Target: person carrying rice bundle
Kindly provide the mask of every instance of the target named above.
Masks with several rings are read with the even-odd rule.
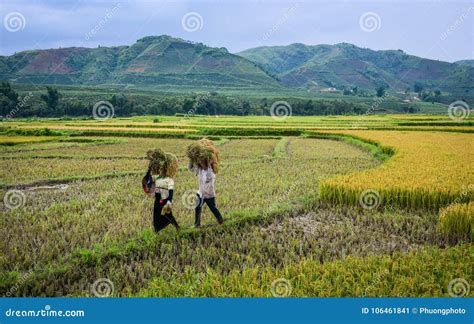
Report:
[[[194,225],[197,229],[201,224],[201,220],[202,206],[206,203],[220,225],[224,220],[216,205],[216,200],[215,183],[219,165],[219,151],[209,139],[202,139],[194,143],[189,145],[187,149],[187,155],[190,161],[188,167],[189,170],[193,172],[198,176],[199,184],[199,189],[197,193],[197,196],[195,212],[195,223]]]
[[[178,162],[177,157],[173,154],[164,152],[160,149],[156,149],[147,152],[147,159],[150,160],[148,171],[142,181],[144,191],[149,195],[155,197],[153,216],[153,224],[155,232],[158,232],[163,229],[171,223],[178,231],[180,228],[172,213],[172,204],[174,189],[174,182],[173,178],[176,174],[178,169]],[[156,175],[156,181],[153,180],[153,175]]]

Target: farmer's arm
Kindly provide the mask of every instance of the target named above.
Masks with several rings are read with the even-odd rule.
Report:
[[[174,182],[171,178],[168,184],[168,195],[167,204],[172,204],[172,202],[174,191]]]
[[[153,182],[155,182],[155,180],[152,175],[151,173],[151,169],[149,168],[145,177],[148,177],[147,182],[151,180]],[[157,190],[155,190],[147,192],[147,195],[152,198],[156,197],[155,196],[155,191]],[[147,185],[148,187],[148,182]]]
[[[153,186],[154,190],[151,190],[147,193],[149,197],[154,198],[155,198],[157,190],[156,187],[156,180],[154,176],[152,175],[150,170],[147,172],[149,172],[148,174],[150,175],[151,179],[152,183],[153,181]]]
[[[191,162],[189,162],[188,166],[188,170],[196,174],[197,176],[198,171],[196,166],[193,166],[195,165]]]

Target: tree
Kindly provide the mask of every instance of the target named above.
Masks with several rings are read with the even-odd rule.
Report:
[[[0,86],[0,114],[3,116],[9,115],[10,111],[14,109],[18,103],[18,97],[19,99],[18,93],[15,92],[12,88],[9,82],[2,82]]]
[[[409,107],[405,107],[403,108],[404,112],[409,113],[414,113],[419,112],[419,108],[418,108],[415,106],[407,106]]]
[[[115,94],[111,97],[109,101],[112,105],[114,107],[114,111],[115,115],[121,116],[125,116],[129,115],[133,112],[134,108],[134,104],[128,97],[121,93],[116,95]]]
[[[184,113],[190,115],[194,114],[194,110],[196,109],[194,107],[195,103],[196,102],[190,99],[185,99],[182,106]]]
[[[0,86],[0,95],[6,97],[16,105],[19,96],[12,88],[9,82],[2,82]]]
[[[384,96],[386,92],[386,88],[384,86],[380,86],[376,89],[376,93],[377,97],[382,97]]]
[[[45,94],[41,95],[41,99],[45,102],[50,111],[50,113],[54,113],[57,109],[61,95],[58,90],[51,87],[47,86],[47,94]]]
[[[243,102],[242,100],[241,107],[242,115],[246,116],[250,114],[251,108],[251,106],[249,102],[244,100]]]
[[[345,88],[343,91],[343,95],[353,95],[353,92],[350,90]]]
[[[415,82],[414,87],[414,92],[419,93],[421,93],[422,92],[424,88],[422,84],[418,82]]]

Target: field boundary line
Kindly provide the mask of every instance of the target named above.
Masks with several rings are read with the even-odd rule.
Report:
[[[282,137],[276,144],[273,151],[271,156],[274,158],[283,158],[288,156],[288,149],[290,142],[290,138],[288,137]]]
[[[310,138],[331,140],[342,141],[348,144],[368,152],[372,154],[372,156],[381,161],[385,161],[393,157],[396,153],[396,149],[392,147],[384,145],[378,142],[351,135],[339,133],[306,132],[302,137],[305,138]]]

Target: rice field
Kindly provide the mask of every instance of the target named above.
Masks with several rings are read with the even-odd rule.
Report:
[[[359,204],[359,197],[364,190],[373,190],[377,191],[381,204],[394,204],[402,207],[432,209],[443,207],[457,200],[461,202],[468,202],[474,198],[474,168],[472,162],[474,158],[474,143],[471,139],[471,135],[457,133],[417,132],[350,131],[346,130],[336,133],[352,136],[376,143],[381,146],[389,147],[394,150],[394,156],[388,161],[377,168],[345,176],[329,179],[322,184],[321,196],[325,199],[339,203]]]
[[[113,283],[112,296],[275,296],[274,282],[284,282],[289,288],[287,296],[449,296],[448,284],[457,277],[473,283],[473,219],[472,206],[474,182],[472,127],[470,118],[454,126],[448,117],[421,115],[348,116],[292,117],[282,122],[262,117],[195,117],[187,119],[160,116],[158,124],[150,117],[113,119],[103,123],[91,120],[42,120],[9,122],[2,126],[0,151],[2,208],[0,223],[0,294],[16,296],[91,296],[91,286],[96,280],[106,278]],[[191,201],[197,186],[197,179],[187,169],[186,147],[208,132],[221,152],[222,163],[217,179],[217,203],[226,221],[219,227],[208,209],[204,208],[202,229],[193,229],[194,213]],[[177,155],[180,167],[176,176],[173,212],[182,229],[178,234],[171,225],[157,235],[152,230],[153,199],[143,193],[140,182],[147,168],[146,151],[159,148]],[[37,135],[47,127],[50,136]],[[366,202],[363,193],[369,190],[371,195]],[[420,123],[442,123],[420,127]]]
[[[54,141],[58,138],[53,137],[43,136],[0,136],[0,142],[2,146],[12,146],[20,144],[47,142]]]
[[[47,129],[51,131],[67,134],[74,134],[86,136],[114,136],[161,137],[179,137],[209,135],[224,136],[261,136],[300,135],[308,131],[326,130],[359,129],[401,130],[408,131],[440,131],[473,133],[474,117],[470,116],[461,120],[454,120],[445,115],[369,115],[367,116],[295,116],[282,120],[276,120],[270,117],[262,116],[246,116],[245,118],[232,116],[196,116],[190,117],[160,116],[157,120],[156,116],[143,116],[130,118],[110,119],[99,122],[95,120],[69,120],[53,119],[13,121],[3,123],[5,129],[15,132],[32,132]]]
[[[440,218],[438,226],[439,231],[451,239],[458,240],[459,238],[467,240],[474,240],[474,202],[470,201],[469,203],[455,203],[443,208],[440,212]]]

